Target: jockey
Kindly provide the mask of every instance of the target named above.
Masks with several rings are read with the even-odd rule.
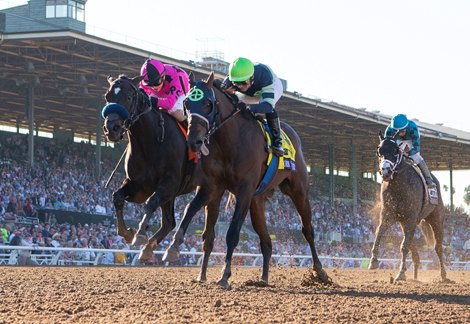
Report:
[[[385,135],[386,136],[394,137],[399,140],[401,144],[400,147],[403,145],[408,147],[410,151],[403,150],[418,166],[422,172],[426,182],[429,187],[436,187],[430,172],[423,158],[420,154],[420,135],[416,123],[407,119],[406,115],[402,114],[398,114],[391,119],[391,124],[386,128]]]
[[[160,108],[165,110],[176,119],[183,123],[186,119],[183,102],[189,87],[189,78],[187,73],[181,68],[177,66],[163,63],[154,59],[147,59],[140,69],[140,74],[143,78],[139,86],[149,95],[153,108]]]
[[[229,74],[224,80],[222,85],[228,92],[236,95],[240,100],[238,108],[243,110],[248,109],[255,113],[265,113],[266,118],[273,137],[273,142],[271,146],[272,152],[278,156],[284,156],[284,151],[282,145],[280,121],[275,108],[275,104],[281,97],[283,93],[283,86],[280,80],[267,65],[258,63],[254,64],[248,59],[241,57],[231,63],[229,67]]]

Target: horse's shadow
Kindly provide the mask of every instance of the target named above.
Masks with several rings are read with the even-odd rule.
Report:
[[[265,289],[271,290],[275,293],[284,292],[282,293],[297,295],[315,295],[338,296],[369,298],[380,298],[393,300],[394,299],[406,299],[421,302],[435,301],[439,303],[463,305],[470,305],[470,296],[459,294],[425,293],[420,293],[412,292],[408,293],[400,292],[382,292],[362,291],[358,291],[350,287],[342,287],[336,284],[333,286],[324,286],[317,289],[317,287],[312,287],[312,292],[303,288],[299,289],[294,287],[290,288],[280,288],[275,285],[271,286]],[[243,285],[243,289],[249,290],[254,289],[264,289],[247,285]]]

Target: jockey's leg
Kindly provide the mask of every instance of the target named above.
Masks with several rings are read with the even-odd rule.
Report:
[[[425,179],[426,183],[429,187],[436,187],[436,185],[434,182],[430,172],[424,160],[422,160],[418,165],[418,166],[422,172]]]
[[[280,122],[279,118],[276,111],[274,111],[270,113],[266,113],[266,117],[268,124],[269,127],[273,136],[273,143],[271,143],[271,148],[274,154],[280,157],[284,155],[284,150],[282,147],[281,131]]]
[[[186,130],[188,129],[188,123],[187,118],[183,110],[181,109],[175,109],[170,112],[170,113],[173,117],[181,123]]]

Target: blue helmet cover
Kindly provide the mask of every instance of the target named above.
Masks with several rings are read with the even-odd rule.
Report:
[[[408,120],[405,114],[398,114],[392,118],[391,125],[391,127],[397,130],[399,130],[403,129],[408,126]]]

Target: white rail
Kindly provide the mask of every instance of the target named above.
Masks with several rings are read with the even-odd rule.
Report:
[[[124,253],[131,256],[130,261],[124,265],[131,266],[142,265],[138,260],[139,250],[117,249],[108,249],[48,247],[0,246],[0,265],[17,265],[19,251],[42,252],[39,254],[31,253],[31,259],[40,265],[48,266],[67,265],[117,265],[113,263],[107,263],[103,256],[108,253]],[[324,267],[328,268],[332,267],[347,268],[367,268],[369,260],[369,258],[337,257],[322,255],[318,256],[322,262]],[[276,254],[272,256],[272,262],[279,266],[294,266],[307,267],[311,265],[311,256],[307,255],[286,255]],[[234,265],[239,259],[243,259],[239,264],[250,266],[261,266],[262,262],[262,254],[240,253],[234,253]],[[182,251],[180,265],[185,266],[191,266],[200,265],[202,261],[203,252],[196,252]],[[400,259],[379,259],[380,268],[395,269],[399,267]],[[448,268],[454,270],[470,270],[470,261],[451,261]],[[222,264],[226,253],[216,252],[211,253],[211,265],[216,264]],[[93,259],[88,260],[78,259],[74,258],[77,254],[95,253]],[[422,269],[428,269],[432,266],[434,261],[430,260],[421,260]],[[161,257],[165,251],[155,251],[156,261],[157,264],[162,264]],[[71,252],[72,259],[64,259],[65,252]],[[409,269],[412,267],[410,259],[410,265]]]

